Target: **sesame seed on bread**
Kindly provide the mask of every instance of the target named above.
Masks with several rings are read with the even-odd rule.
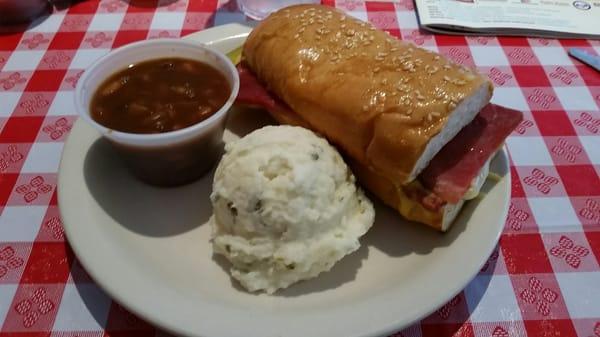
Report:
[[[442,148],[489,103],[493,89],[490,81],[475,70],[454,63],[441,55],[399,40],[365,22],[356,19],[330,7],[318,5],[298,5],[285,8],[269,16],[252,31],[244,46],[243,53],[245,62],[263,84],[290,107],[298,124],[306,126],[322,134],[372,174],[382,177],[397,189],[410,184]]]

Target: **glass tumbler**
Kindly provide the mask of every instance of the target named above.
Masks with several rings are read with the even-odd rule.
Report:
[[[271,13],[279,9],[296,4],[316,4],[320,3],[320,0],[237,0],[238,5],[244,14],[253,19],[257,20],[261,20],[267,17]]]

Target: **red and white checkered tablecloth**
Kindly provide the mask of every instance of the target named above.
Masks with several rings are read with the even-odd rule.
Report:
[[[506,142],[510,153],[513,183],[510,210],[499,246],[473,281],[455,298],[425,319],[400,332],[395,336],[476,336],[480,337],[553,336],[600,337],[600,74],[567,56],[567,47],[576,46],[600,55],[600,41],[448,36],[432,35],[419,31],[412,0],[389,2],[326,1],[403,39],[446,55],[458,63],[477,67],[491,78],[496,87],[493,102],[524,111],[525,119]],[[166,334],[139,319],[114,302],[87,276],[66,242],[58,213],[56,192],[57,172],[63,144],[76,118],[73,102],[73,89],[81,73],[96,59],[114,48],[136,40],[159,37],[178,37],[215,25],[246,20],[233,1],[170,0],[165,3],[145,0],[131,6],[124,0],[83,1],[65,10],[57,11],[42,22],[24,31],[0,33],[0,336],[145,336]]]

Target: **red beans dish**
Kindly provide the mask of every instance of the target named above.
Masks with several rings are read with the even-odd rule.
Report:
[[[182,58],[163,58],[138,63],[118,72],[103,82],[94,95],[91,102],[91,117],[97,122],[108,128],[123,132],[143,134],[169,132],[187,127],[205,120],[221,108],[229,97],[231,89],[224,75],[211,66],[201,62]]]

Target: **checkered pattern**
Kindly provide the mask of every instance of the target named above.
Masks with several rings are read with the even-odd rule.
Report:
[[[567,56],[566,48],[577,45],[595,54],[600,53],[600,41],[446,36],[432,35],[419,30],[412,0],[389,3],[325,0],[363,20],[368,20],[397,37],[443,54],[461,64],[477,67],[493,81],[496,87],[493,102],[524,111],[525,119],[507,141],[510,157],[513,182],[511,205],[500,244],[475,278],[461,293],[428,317],[393,336],[476,336],[480,337],[553,336],[600,337],[600,74]],[[205,0],[147,1],[137,6],[121,0],[82,1],[66,10],[56,12],[37,25],[0,34],[0,336],[143,336],[164,334],[111,301],[93,282],[75,258],[65,239],[57,208],[56,185],[58,164],[63,144],[74,122],[73,89],[82,72],[93,61],[118,46],[149,38],[182,36],[213,25],[245,20],[232,1]]]

